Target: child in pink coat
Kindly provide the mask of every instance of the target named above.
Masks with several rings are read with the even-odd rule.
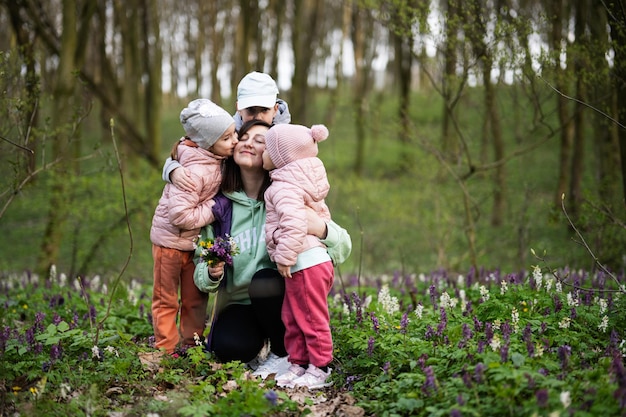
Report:
[[[207,99],[198,99],[191,102],[180,114],[180,119],[186,134],[179,142],[172,155],[189,173],[195,185],[194,192],[184,191],[170,184],[166,184],[153,217],[150,235],[153,246],[154,269],[153,274],[154,284],[152,306],[153,326],[155,337],[155,347],[172,354],[182,338],[183,347],[195,345],[194,335],[201,336],[205,327],[208,296],[196,287],[193,280],[194,264],[194,240],[199,236],[200,228],[213,221],[213,198],[219,189],[222,180],[221,171],[222,162],[232,154],[237,141],[234,120],[228,112]],[[180,308],[179,332],[176,324]]]
[[[327,300],[334,278],[334,268],[326,248],[317,237],[307,234],[306,208],[313,209],[324,221],[330,221],[331,217],[325,199],[330,188],[323,162],[317,157],[318,149],[317,143],[326,139],[329,133],[324,125],[315,125],[310,128],[301,125],[281,124],[272,127],[266,134],[266,149],[263,154],[263,167],[270,172],[272,183],[265,193],[266,211],[265,240],[270,257],[277,265],[278,271],[285,279],[285,293],[281,316],[286,328],[284,341],[291,365],[288,371],[276,377],[277,385],[289,387],[301,386],[313,389],[329,386],[328,378],[331,372],[329,366],[333,358],[333,346]]]

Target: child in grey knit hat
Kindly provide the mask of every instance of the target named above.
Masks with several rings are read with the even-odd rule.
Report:
[[[208,296],[196,287],[193,280],[194,262],[194,241],[198,236],[201,227],[213,221],[213,198],[218,191],[221,183],[221,166],[224,160],[232,155],[237,139],[234,120],[230,114],[208,99],[192,100],[182,111],[179,118],[186,134],[175,145],[171,154],[187,169],[194,184],[194,191],[184,191],[170,184],[166,184],[153,217],[150,235],[153,246],[154,272],[154,284],[152,305],[153,325],[155,336],[155,347],[172,354],[181,341],[184,346],[194,346],[196,338],[204,332]],[[176,326],[178,310],[180,310],[180,330]]]

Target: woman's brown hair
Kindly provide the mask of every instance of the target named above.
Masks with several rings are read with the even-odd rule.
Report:
[[[223,166],[223,173],[221,187],[221,191],[227,193],[237,191],[241,191],[243,187],[240,168],[234,161],[233,157],[226,159],[226,160]],[[270,129],[271,125],[261,120],[253,119],[243,124],[238,132],[238,138],[242,138],[248,131],[251,127],[259,125]],[[271,183],[270,177],[268,171],[264,171],[264,181],[256,200],[263,201],[264,199],[264,193]]]

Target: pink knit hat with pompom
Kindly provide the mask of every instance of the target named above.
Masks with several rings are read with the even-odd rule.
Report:
[[[317,156],[318,152],[318,147],[317,143],[328,138],[329,132],[325,125],[314,125],[310,128],[301,125],[291,124],[277,124],[270,128],[266,134],[266,149],[272,162],[277,168],[281,168],[293,161],[300,159]]]

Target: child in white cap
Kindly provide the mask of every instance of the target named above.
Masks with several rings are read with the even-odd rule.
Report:
[[[240,129],[244,122],[256,119],[261,120],[271,125],[290,123],[291,119],[287,103],[278,97],[279,91],[276,82],[269,74],[253,71],[244,76],[238,85],[236,106],[238,111],[233,115],[236,131]],[[182,167],[175,158],[169,157],[163,166],[162,177],[164,181],[173,183],[180,188],[185,190],[192,186],[185,169],[176,169]]]
[[[184,191],[170,184],[166,184],[153,217],[150,235],[154,262],[154,284],[152,306],[153,326],[155,338],[155,347],[172,354],[180,341],[186,347],[195,345],[194,335],[202,335],[205,325],[208,296],[196,287],[193,280],[194,264],[194,240],[198,237],[201,227],[213,221],[212,207],[214,203],[212,199],[218,191],[221,183],[221,166],[223,161],[232,154],[237,141],[234,120],[228,112],[207,99],[198,99],[191,102],[181,111],[180,120],[186,134],[175,146],[172,153],[181,165],[186,168],[194,185],[194,191]],[[176,324],[180,306],[180,333]]]
[[[315,125],[310,128],[300,125],[281,124],[273,126],[266,134],[266,148],[263,154],[263,168],[270,171],[272,183],[265,192],[266,212],[265,238],[268,252],[272,261],[276,262],[279,273],[285,278],[285,293],[282,309],[282,319],[286,328],[284,341],[291,365],[288,371],[276,377],[277,385],[289,387],[299,386],[315,389],[329,386],[328,378],[331,372],[329,366],[333,358],[333,346],[327,300],[334,278],[333,264],[326,248],[317,237],[307,234],[307,208],[311,208],[327,223],[331,218],[325,199],[330,187],[323,163],[318,157],[318,142],[327,139],[329,133],[324,125]]]

